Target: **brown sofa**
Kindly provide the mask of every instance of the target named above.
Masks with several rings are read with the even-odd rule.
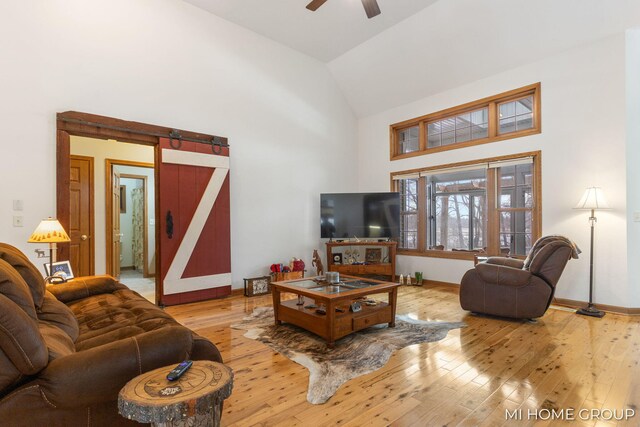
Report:
[[[102,426],[139,425],[120,416],[117,409],[117,394],[127,381],[144,372],[168,365],[173,365],[185,359],[223,361],[214,344],[182,326],[162,310],[109,276],[94,276],[74,279],[64,284],[45,286],[43,277],[25,255],[12,246],[0,243],[0,424],[12,426]]]
[[[534,319],[543,316],[552,301],[556,285],[569,259],[578,257],[580,250],[567,238],[560,236],[547,236],[539,239],[533,246],[528,257],[524,260],[500,257],[491,257],[485,262],[477,264],[474,269],[467,271],[462,279],[460,289],[460,303],[463,309],[475,312],[505,317]]]

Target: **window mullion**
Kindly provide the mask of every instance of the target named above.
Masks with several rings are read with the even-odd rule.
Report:
[[[418,128],[419,126],[419,150],[424,152],[427,148],[427,133],[426,122],[420,122]]]
[[[426,241],[427,227],[427,200],[426,181],[426,177],[421,177],[418,181],[418,220],[418,228],[417,230],[418,234],[417,247],[420,252],[424,252],[427,247]]]
[[[499,234],[499,223],[498,196],[497,169],[495,168],[487,169],[487,182],[486,186],[487,202],[487,251],[489,255],[497,255],[500,253]]]
[[[498,113],[497,106],[496,102],[491,102],[488,106],[488,112],[489,116],[488,121],[488,138],[495,138],[498,133]]]

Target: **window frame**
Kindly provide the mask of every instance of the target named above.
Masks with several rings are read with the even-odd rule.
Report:
[[[447,251],[428,249],[427,229],[430,225],[427,220],[428,216],[426,175],[418,178],[418,249],[397,248],[397,255],[405,255],[467,260],[473,260],[475,255],[500,256],[500,213],[506,209],[499,206],[499,197],[498,172],[497,168],[488,168],[486,178],[486,198],[487,208],[486,241],[487,249],[486,253],[458,251]],[[532,195],[532,243],[540,238],[542,229],[542,185],[541,150],[521,153],[427,167],[393,172],[390,175],[390,191],[400,191],[400,178],[426,172],[478,165],[480,167],[486,164],[532,157],[533,162]],[[525,258],[521,255],[511,257],[520,258]]]
[[[396,160],[483,144],[506,140],[541,133],[541,82],[530,85],[443,110],[390,125],[390,160]],[[487,137],[441,146],[429,148],[427,144],[427,127],[430,122],[438,121],[449,118],[454,118],[461,114],[469,113],[482,108],[488,108],[488,133]],[[498,104],[514,101],[527,96],[533,96],[532,121],[533,127],[528,129],[500,134],[499,129],[499,113]],[[418,126],[418,150],[406,153],[399,152],[398,132]]]

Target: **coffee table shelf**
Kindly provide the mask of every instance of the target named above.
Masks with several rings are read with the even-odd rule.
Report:
[[[373,280],[367,280],[372,286],[361,288],[347,289],[332,293],[319,291],[315,288],[309,288],[309,279],[273,282],[273,296],[275,321],[277,325],[283,322],[291,323],[318,335],[326,340],[329,347],[333,347],[336,340],[356,331],[378,324],[388,323],[390,327],[394,327],[398,284]],[[354,312],[348,311],[351,303],[364,297],[382,293],[388,294],[388,302],[379,302],[374,307],[361,303],[361,311]],[[282,301],[281,294],[291,293],[304,296],[304,305],[297,305],[297,299]],[[315,308],[310,309],[304,307],[313,304],[325,306],[326,314],[317,313]],[[356,277],[342,275],[345,287],[352,281],[358,281]],[[343,312],[336,312],[336,308],[341,308]]]

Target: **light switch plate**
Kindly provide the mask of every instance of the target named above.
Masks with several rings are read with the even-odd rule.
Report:
[[[23,227],[23,217],[21,216],[13,216],[13,226],[16,227]]]
[[[640,222],[640,212],[634,212],[633,219],[634,222]]]
[[[22,211],[23,209],[23,200],[13,200],[13,210],[16,211]]]
[[[151,226],[155,226],[155,218],[151,218],[153,219],[149,219],[149,225]]]

